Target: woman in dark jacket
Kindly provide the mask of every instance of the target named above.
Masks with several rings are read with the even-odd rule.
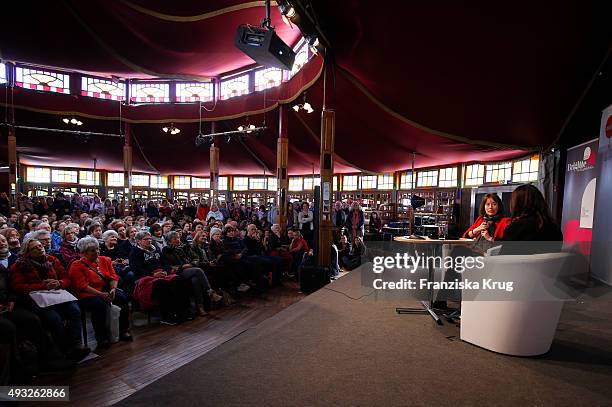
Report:
[[[137,244],[130,253],[129,260],[130,268],[134,273],[137,280],[137,287],[134,294],[135,299],[143,303],[152,299],[159,303],[162,318],[161,322],[167,325],[174,325],[190,318],[189,311],[189,295],[181,281],[177,278],[171,268],[163,265],[161,261],[161,253],[152,245],[150,232],[140,231],[135,238]],[[143,298],[137,294],[142,293],[151,296]],[[150,291],[144,287],[152,286]]]
[[[549,209],[541,192],[534,185],[526,184],[518,187],[512,192],[511,204],[512,222],[506,227],[503,237],[503,241],[525,241],[530,243],[526,245],[504,244],[499,254],[530,254],[556,252],[561,250],[563,235],[559,227],[550,214]]]
[[[223,298],[215,293],[211,287],[207,277],[202,269],[193,265],[189,257],[181,245],[179,234],[175,231],[171,231],[166,236],[168,245],[163,248],[162,255],[162,261],[174,270],[181,280],[185,281],[191,288],[191,293],[194,299],[196,306],[196,312],[198,316],[204,316],[207,314],[203,306],[205,296],[209,297],[211,301],[215,302],[219,301]]]

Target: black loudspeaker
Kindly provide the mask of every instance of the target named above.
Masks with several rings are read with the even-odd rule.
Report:
[[[245,25],[240,25],[236,33],[235,40],[236,47],[253,59],[256,62],[266,67],[274,67],[291,70],[295,59],[295,52],[276,35],[275,31],[253,26]]]
[[[300,286],[300,291],[307,293],[313,292],[330,283],[330,269],[326,267],[308,266],[301,266],[298,270]]]

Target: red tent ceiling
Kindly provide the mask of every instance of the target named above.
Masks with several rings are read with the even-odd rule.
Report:
[[[415,151],[417,167],[471,161],[508,159],[551,145],[606,51],[611,35],[595,2],[513,3],[512,8],[489,1],[467,7],[453,2],[430,4],[407,2],[374,3],[356,0],[333,2],[318,0],[312,2],[325,35],[331,40],[337,66],[328,70],[328,102],[336,111],[336,170],[381,172],[409,168]],[[241,23],[258,24],[264,13],[263,2],[218,1],[169,3],[161,0],[104,2],[99,0],[86,2],[46,2],[37,4],[35,14],[31,5],[12,1],[7,14],[13,16],[0,27],[1,49],[4,59],[131,77],[146,77],[150,74],[175,77],[215,76],[237,68],[252,65],[252,61],[233,46],[234,29]],[[208,173],[208,153],[192,147],[198,126],[197,106],[171,104],[125,108],[122,116],[131,122],[143,153],[134,162],[141,171],[200,175]],[[221,120],[220,128],[235,128],[249,111],[251,123],[264,120],[253,113],[280,100],[287,103],[309,86],[308,98],[318,111],[310,115],[290,111],[289,124],[290,154],[289,169],[292,174],[309,173],[318,167],[320,119],[323,96],[320,59],[315,58],[298,76],[267,95],[265,104],[261,92],[219,103],[214,113],[206,113],[204,120]],[[17,124],[39,125],[44,122],[56,128],[58,120],[36,112],[82,114],[90,131],[102,131],[108,125],[118,128],[116,103],[85,98],[17,90],[13,100],[18,109]],[[24,161],[31,164],[66,163],[79,167],[97,154],[100,168],[121,170],[120,139],[112,139],[113,148],[99,148],[105,141],[91,141],[87,147],[77,146],[70,137],[47,135],[49,141],[41,141],[41,134],[18,130],[18,144]],[[260,138],[221,146],[221,173],[252,174],[275,169],[278,111],[267,112],[269,132]],[[273,6],[273,22],[284,41],[294,44],[300,33],[283,24]],[[183,131],[172,140],[160,132],[158,123],[174,120]],[[7,103],[2,92],[0,103]]]

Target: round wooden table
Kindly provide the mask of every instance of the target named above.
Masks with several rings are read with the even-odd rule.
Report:
[[[433,261],[429,261],[429,259],[435,255],[436,247],[447,244],[452,245],[466,246],[473,245],[475,241],[472,239],[432,239],[427,237],[405,236],[398,236],[394,238],[395,242],[419,245],[425,245],[428,250],[428,282],[434,281],[434,266]],[[429,297],[427,301],[421,301],[422,307],[399,307],[395,309],[398,314],[430,314],[431,316],[437,324],[442,325],[442,321],[438,315],[433,305],[433,288],[429,288]]]

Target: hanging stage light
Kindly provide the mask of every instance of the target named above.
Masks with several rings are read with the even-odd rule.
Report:
[[[300,110],[304,110],[308,113],[312,113],[314,110],[309,102],[306,101],[306,92],[304,92],[303,97],[303,102],[299,104],[297,104],[292,107],[295,112],[299,112]]]
[[[79,126],[80,126],[84,123],[83,122],[77,119],[74,116],[71,118],[66,117],[62,119],[63,123],[68,124]]]
[[[175,135],[179,133],[180,133],[181,130],[177,128],[171,122],[170,126],[166,126],[162,127],[162,131],[165,133],[170,133],[171,135]]]

